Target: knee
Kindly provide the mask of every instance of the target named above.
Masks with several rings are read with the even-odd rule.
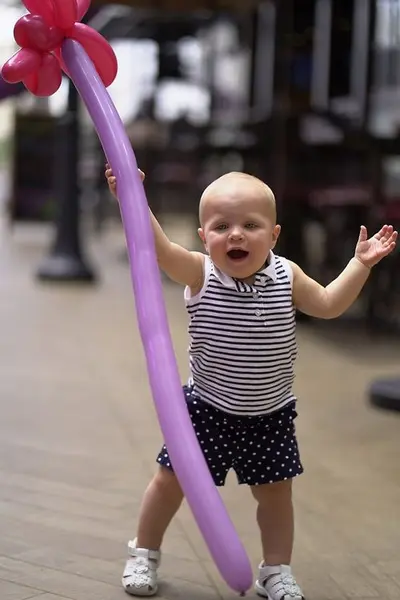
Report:
[[[254,498],[260,504],[265,504],[275,502],[282,502],[292,499],[292,480],[290,479],[284,481],[256,486],[252,486],[251,490]]]
[[[176,499],[183,499],[183,493],[177,478],[174,473],[165,467],[160,466],[158,470],[153,479],[152,484],[157,490],[160,494],[161,492],[164,497],[167,496]]]

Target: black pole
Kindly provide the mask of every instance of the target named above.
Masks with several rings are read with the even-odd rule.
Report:
[[[56,150],[57,155],[55,179],[55,191],[58,203],[55,225],[55,239],[48,255],[39,267],[37,275],[39,280],[51,282],[94,282],[96,278],[94,272],[83,257],[80,227],[81,223],[80,214],[80,190],[78,181],[79,175],[79,95],[73,83],[69,81],[68,101],[66,113],[61,116],[57,125]]]

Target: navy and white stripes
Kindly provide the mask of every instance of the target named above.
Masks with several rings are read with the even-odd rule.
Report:
[[[291,391],[294,379],[294,363],[297,353],[295,326],[295,311],[292,300],[292,270],[287,260],[270,253],[268,266],[256,275],[254,285],[232,279],[218,270],[209,257],[205,256],[205,280],[203,288],[196,297],[191,298],[189,289],[185,289],[185,300],[190,319],[189,329],[190,339],[189,351],[191,375],[190,383],[203,401],[233,415],[254,416],[268,414],[280,409],[296,399]]]

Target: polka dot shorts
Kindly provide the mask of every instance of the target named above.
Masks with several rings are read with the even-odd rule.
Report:
[[[294,422],[297,414],[294,403],[275,413],[259,417],[239,417],[228,414],[200,400],[186,385],[184,389],[189,413],[201,447],[216,486],[223,486],[229,470],[234,469],[239,483],[253,486],[284,481],[300,475],[303,471],[296,438]],[[173,470],[166,446],[164,445],[156,461],[167,468]]]

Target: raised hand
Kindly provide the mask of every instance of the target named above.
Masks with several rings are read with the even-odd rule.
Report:
[[[117,197],[117,181],[109,164],[107,163],[105,166],[105,176],[107,180],[108,186],[111,193],[116,199]],[[139,172],[142,182],[145,180],[145,175],[139,168]]]
[[[355,252],[355,257],[363,264],[367,267],[370,268],[378,263],[395,249],[397,240],[398,234],[391,225],[384,225],[379,232],[372,237],[368,239],[368,234],[365,226],[361,227],[360,233]]]

